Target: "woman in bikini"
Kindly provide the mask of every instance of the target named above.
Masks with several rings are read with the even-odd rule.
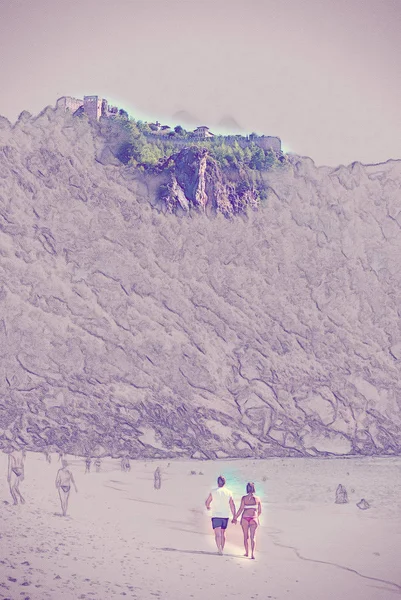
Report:
[[[242,497],[240,506],[232,522],[236,523],[239,516],[243,513],[241,520],[241,524],[243,531],[244,538],[245,556],[248,557],[249,551],[249,534],[251,541],[251,559],[255,559],[254,553],[255,551],[255,542],[256,530],[259,524],[258,518],[262,511],[260,499],[255,494],[255,487],[253,483],[248,483],[246,487],[247,495]]]
[[[62,462],[62,468],[58,471],[56,479],[56,488],[58,489],[61,503],[63,517],[67,515],[68,502],[71,486],[73,484],[76,492],[78,492],[72,473],[67,469],[68,465],[67,461],[63,459]]]

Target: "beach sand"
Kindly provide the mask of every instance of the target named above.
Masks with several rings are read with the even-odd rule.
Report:
[[[121,472],[119,460],[103,459],[101,473],[86,473],[83,458],[67,457],[79,490],[70,493],[69,516],[61,517],[55,478],[60,464],[54,454],[50,465],[42,454],[27,453],[25,479],[20,486],[27,504],[13,506],[6,479],[7,455],[0,453],[0,541],[0,598],[40,600],[129,598],[179,600],[220,598],[315,600],[383,600],[401,597],[401,458],[361,459],[275,459],[260,461],[131,461],[131,472]],[[264,504],[257,540],[256,561],[244,558],[241,526],[229,524],[225,554],[218,557],[210,522],[210,515],[203,505],[220,472],[225,476],[238,506],[247,481],[254,481]],[[347,488],[350,504],[338,505],[334,503],[336,487],[340,482]],[[158,465],[162,473],[161,490],[154,489],[153,474]],[[361,511],[355,504],[363,497],[371,504],[370,510]]]

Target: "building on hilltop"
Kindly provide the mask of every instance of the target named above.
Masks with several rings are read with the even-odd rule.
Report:
[[[121,116],[128,118],[128,114],[123,110],[113,106],[108,105],[108,101],[95,95],[91,95],[87,96],[84,96],[83,100],[70,97],[62,97],[57,100],[56,107],[70,112],[75,116],[81,114],[85,114],[91,121],[98,121],[102,117],[114,117],[118,114]]]
[[[192,133],[193,136],[197,138],[203,139],[210,138],[214,137],[214,133],[210,132],[208,127],[206,126],[198,126]]]
[[[149,123],[148,125],[151,130],[153,134],[161,135],[165,135],[169,133],[171,131],[171,127],[167,125],[161,125],[160,122],[156,121],[155,123]]]

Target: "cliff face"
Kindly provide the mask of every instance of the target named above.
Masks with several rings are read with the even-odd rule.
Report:
[[[160,186],[158,196],[161,201],[161,208],[171,213],[189,212],[192,208],[210,215],[220,213],[226,217],[232,217],[237,214],[244,213],[250,208],[257,208],[260,203],[260,196],[257,188],[247,175],[236,170],[228,174],[220,169],[216,163],[209,155],[206,149],[193,147],[182,150],[173,157],[174,163],[174,168],[168,168],[171,161],[166,161],[169,175],[165,183]]]
[[[287,169],[267,173],[268,198],[263,208],[236,211],[229,192],[234,181],[225,180],[205,155],[183,153],[174,170],[147,178],[127,167],[100,163],[104,143],[88,123],[47,108],[36,120],[25,113],[13,129],[5,119],[0,122],[0,445],[13,438],[35,450],[49,446],[78,454],[88,452],[129,453],[133,456],[191,456],[200,457],[401,453],[401,337],[400,258],[401,246],[401,161],[390,161],[382,165],[317,168],[310,159],[292,157]],[[161,184],[170,190],[161,203],[158,196]],[[178,218],[192,206],[198,209],[185,218]],[[210,202],[216,209],[206,216]],[[165,214],[151,206],[164,206]],[[223,218],[237,213],[243,218]]]

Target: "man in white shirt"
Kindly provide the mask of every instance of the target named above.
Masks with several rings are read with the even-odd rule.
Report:
[[[219,476],[217,480],[218,487],[213,489],[210,493],[205,503],[207,509],[210,510],[211,503],[213,503],[212,510],[212,524],[215,535],[215,539],[219,554],[222,555],[225,543],[225,532],[228,522],[230,508],[234,519],[236,513],[235,506],[231,491],[224,486],[226,482],[224,476]]]

